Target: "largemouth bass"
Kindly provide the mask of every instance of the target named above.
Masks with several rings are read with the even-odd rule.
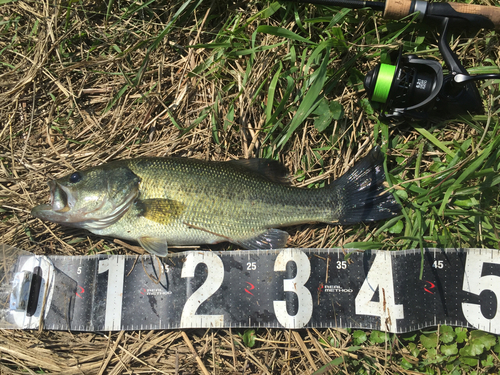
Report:
[[[185,158],[143,158],[115,161],[74,173],[48,183],[50,190],[50,204],[36,206],[32,211],[32,216],[63,225],[86,229],[95,234],[135,241],[152,254],[166,257],[169,245],[189,245],[210,244],[228,241],[248,249],[272,249],[285,247],[289,234],[277,228],[304,223],[320,222],[343,225],[385,219],[395,215],[401,210],[391,193],[384,191],[385,176],[382,165],[383,158],[379,149],[375,148],[345,174],[324,188],[312,189],[294,187],[284,181],[284,168],[279,162],[263,159],[254,159],[224,162],[211,162]]]

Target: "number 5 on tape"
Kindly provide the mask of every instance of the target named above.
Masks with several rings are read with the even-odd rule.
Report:
[[[482,275],[484,267],[487,263],[500,265],[500,258],[497,256],[495,257],[493,252],[479,249],[471,249],[467,256],[463,282],[463,290],[478,296],[484,291],[488,290],[494,293],[496,300],[496,312],[494,316],[490,318],[485,317],[482,311],[480,304],[464,302],[462,304],[463,313],[468,322],[475,327],[490,332],[495,331],[500,332],[500,278],[493,275]]]

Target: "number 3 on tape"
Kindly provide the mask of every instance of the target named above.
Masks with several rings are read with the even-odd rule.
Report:
[[[395,304],[394,284],[392,262],[392,256],[387,252],[378,252],[374,261],[355,299],[355,310],[357,315],[367,315],[380,317],[381,321],[381,327],[388,331],[397,331],[397,319],[404,319],[404,315],[403,304]],[[378,290],[379,297],[377,303],[372,299]]]
[[[276,317],[280,324],[287,328],[301,328],[305,326],[311,318],[313,311],[313,305],[311,293],[304,285],[308,280],[311,273],[311,269],[310,262],[305,253],[299,250],[291,249],[286,249],[279,253],[275,261],[274,271],[278,272],[282,272],[286,271],[286,266],[289,261],[293,261],[298,269],[294,279],[283,279],[283,290],[286,292],[292,292],[296,294],[298,299],[298,312],[293,316],[289,315],[286,306],[286,301],[273,301],[274,308]]]

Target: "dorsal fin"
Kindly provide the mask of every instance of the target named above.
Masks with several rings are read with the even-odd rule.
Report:
[[[278,183],[284,184],[288,184],[289,182],[288,172],[284,165],[277,161],[271,159],[259,158],[254,158],[252,159],[244,159],[227,161],[232,165],[238,168],[246,169],[265,177],[271,181]]]

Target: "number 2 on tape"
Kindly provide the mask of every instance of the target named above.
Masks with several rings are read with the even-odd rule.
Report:
[[[213,327],[222,327],[224,324],[224,315],[196,315],[196,311],[200,305],[216,292],[223,283],[224,275],[224,268],[222,260],[215,254],[211,252],[205,252],[201,253],[191,253],[187,256],[182,268],[181,275],[182,278],[190,278],[194,277],[195,269],[199,263],[204,263],[207,267],[207,277],[204,283],[193,293],[189,297],[185,304],[182,312],[180,326],[181,328],[202,327],[207,324]]]

